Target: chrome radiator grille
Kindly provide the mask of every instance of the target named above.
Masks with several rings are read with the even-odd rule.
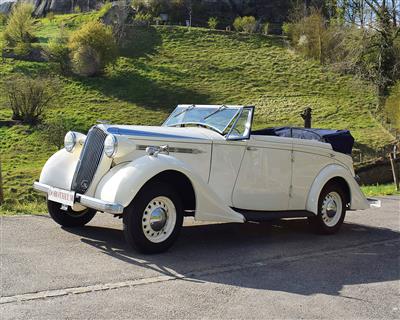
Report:
[[[83,148],[80,157],[74,176],[72,183],[71,189],[79,193],[84,194],[89,187],[96,172],[98,166],[102,157],[104,146],[104,142],[107,135],[104,131],[97,127],[93,127],[88,134]]]

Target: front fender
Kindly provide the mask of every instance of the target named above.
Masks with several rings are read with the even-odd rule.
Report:
[[[120,204],[127,207],[146,182],[160,173],[167,170],[174,170],[183,173],[191,182],[195,192],[196,200],[196,211],[195,216],[196,220],[200,220],[222,222],[244,222],[244,217],[227,206],[223,202],[200,176],[197,175],[192,168],[185,163],[171,156],[160,154],[156,157],[146,155],[128,163],[122,163],[112,168],[101,180],[96,189],[95,197],[102,200]]]
[[[358,184],[352,175],[350,171],[341,165],[337,164],[330,164],[321,170],[315,179],[309,192],[306,206],[306,210],[312,212],[317,215],[318,213],[318,204],[319,196],[323,188],[329,180],[339,177],[344,179],[349,187],[350,193],[350,210],[360,210],[369,208],[369,204],[367,200],[361,190]]]
[[[67,190],[70,190],[74,174],[79,158],[79,153],[76,152],[72,153],[69,152],[64,149],[61,149],[50,157],[47,161],[42,169],[40,177],[39,182],[45,184],[55,187]]]

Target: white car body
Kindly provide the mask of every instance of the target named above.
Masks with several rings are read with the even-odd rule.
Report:
[[[318,214],[318,201],[321,191],[326,184],[333,179],[341,183],[348,194],[347,209],[354,210],[369,208],[370,204],[361,191],[355,178],[351,156],[333,150],[331,144],[313,140],[250,134],[254,107],[248,107],[248,113],[243,136],[232,136],[232,132],[225,135],[205,127],[132,126],[100,124],[90,129],[100,131],[107,135],[113,135],[116,140],[117,150],[111,158],[102,152],[91,181],[83,181],[87,188],[84,193],[72,187],[84,148],[88,142],[85,135],[76,134],[76,144],[71,153],[63,149],[56,153],[47,161],[35,186],[38,191],[49,192],[49,187],[76,192],[73,210],[79,211],[86,207],[115,214],[121,214],[147,182],[163,174],[170,177],[172,184],[177,178],[186,178],[185,190],[177,190],[184,197],[191,197],[186,203],[185,212],[197,220],[223,222],[244,222],[248,220],[262,220],[266,217],[292,217]],[[234,109],[243,110],[241,106],[228,106]],[[210,106],[194,106],[200,109]],[[179,106],[186,109],[191,106]]]

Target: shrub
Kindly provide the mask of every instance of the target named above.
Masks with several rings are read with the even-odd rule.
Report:
[[[77,4],[73,9],[73,12],[76,13],[81,13],[82,10],[81,9]]]
[[[290,39],[291,37],[291,35],[293,27],[293,23],[288,22],[284,22],[282,26],[282,32],[284,35],[289,37]]]
[[[50,22],[54,21],[55,17],[55,16],[54,12],[48,12],[46,16],[46,17]]]
[[[243,28],[242,17],[238,17],[234,19],[233,26],[235,30],[241,32],[239,31],[243,31]]]
[[[17,75],[9,78],[4,82],[4,88],[7,95],[8,101],[13,113],[11,118],[14,120],[19,120],[24,123],[34,125],[39,121],[46,108],[53,102],[58,90],[57,89],[57,81],[46,77],[38,77],[34,78],[22,75]]]
[[[268,35],[269,33],[270,25],[267,21],[263,26],[263,33],[264,35]]]
[[[7,15],[3,13],[0,13],[0,26],[2,26],[6,25],[7,21]]]
[[[236,31],[243,31],[248,33],[252,33],[255,31],[256,25],[256,19],[252,16],[246,16],[242,17],[237,17],[234,21],[233,25]]]
[[[106,65],[115,61],[117,54],[117,47],[115,39],[113,35],[112,28],[105,25],[98,21],[89,21],[78,30],[73,33],[69,39],[68,44],[73,70],[78,74],[85,76],[94,76],[103,72]]]
[[[34,21],[32,17],[33,7],[32,5],[25,3],[19,3],[13,7],[5,29],[3,36],[7,47],[13,48],[22,43],[28,45],[35,39],[34,34]]]
[[[323,56],[324,40],[326,29],[324,18],[320,11],[313,9],[311,14],[292,23],[287,23],[283,25],[283,31],[289,38],[294,47],[306,56],[323,62]]]
[[[147,13],[137,12],[133,19],[135,24],[141,25],[145,25],[149,26],[153,21],[153,18],[151,14],[149,13]]]
[[[70,51],[67,45],[68,43],[68,38],[65,34],[64,28],[65,27],[61,26],[60,34],[56,37],[50,40],[46,50],[46,54],[50,61],[57,63],[59,67],[62,74],[68,74],[70,70]]]
[[[218,25],[219,22],[217,18],[215,17],[210,17],[208,20],[208,27],[211,29],[216,29]]]
[[[397,129],[400,133],[400,83],[399,81],[396,85],[391,88],[389,97],[387,99],[385,105],[385,113],[387,118],[387,122],[393,127],[391,128]]]
[[[252,33],[255,32],[256,26],[256,19],[252,16],[246,16],[242,18],[242,23],[243,31],[248,33]]]
[[[66,133],[74,128],[75,124],[73,120],[65,117],[62,115],[52,119],[44,122],[40,127],[40,129],[46,141],[50,144],[54,146],[58,149],[61,149],[64,145],[64,138]]]

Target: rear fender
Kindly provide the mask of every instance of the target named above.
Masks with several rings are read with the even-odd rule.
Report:
[[[344,179],[348,186],[350,191],[350,210],[360,210],[369,208],[369,204],[367,200],[361,190],[358,184],[352,175],[350,171],[341,165],[337,164],[330,164],[321,170],[317,177],[315,179],[309,192],[307,201],[306,206],[306,210],[312,212],[317,215],[318,213],[318,202],[320,194],[323,188],[331,179],[339,177]]]
[[[160,154],[156,157],[146,155],[128,163],[122,163],[112,168],[101,180],[97,187],[95,194],[96,198],[107,201],[120,204],[127,207],[147,181],[164,171],[171,170],[177,171],[185,175],[190,181],[194,189],[196,200],[196,209],[195,216],[196,220],[223,222],[244,222],[244,217],[240,214],[234,211],[220,199],[202,178],[195,173],[193,169],[185,163],[171,156]]]

